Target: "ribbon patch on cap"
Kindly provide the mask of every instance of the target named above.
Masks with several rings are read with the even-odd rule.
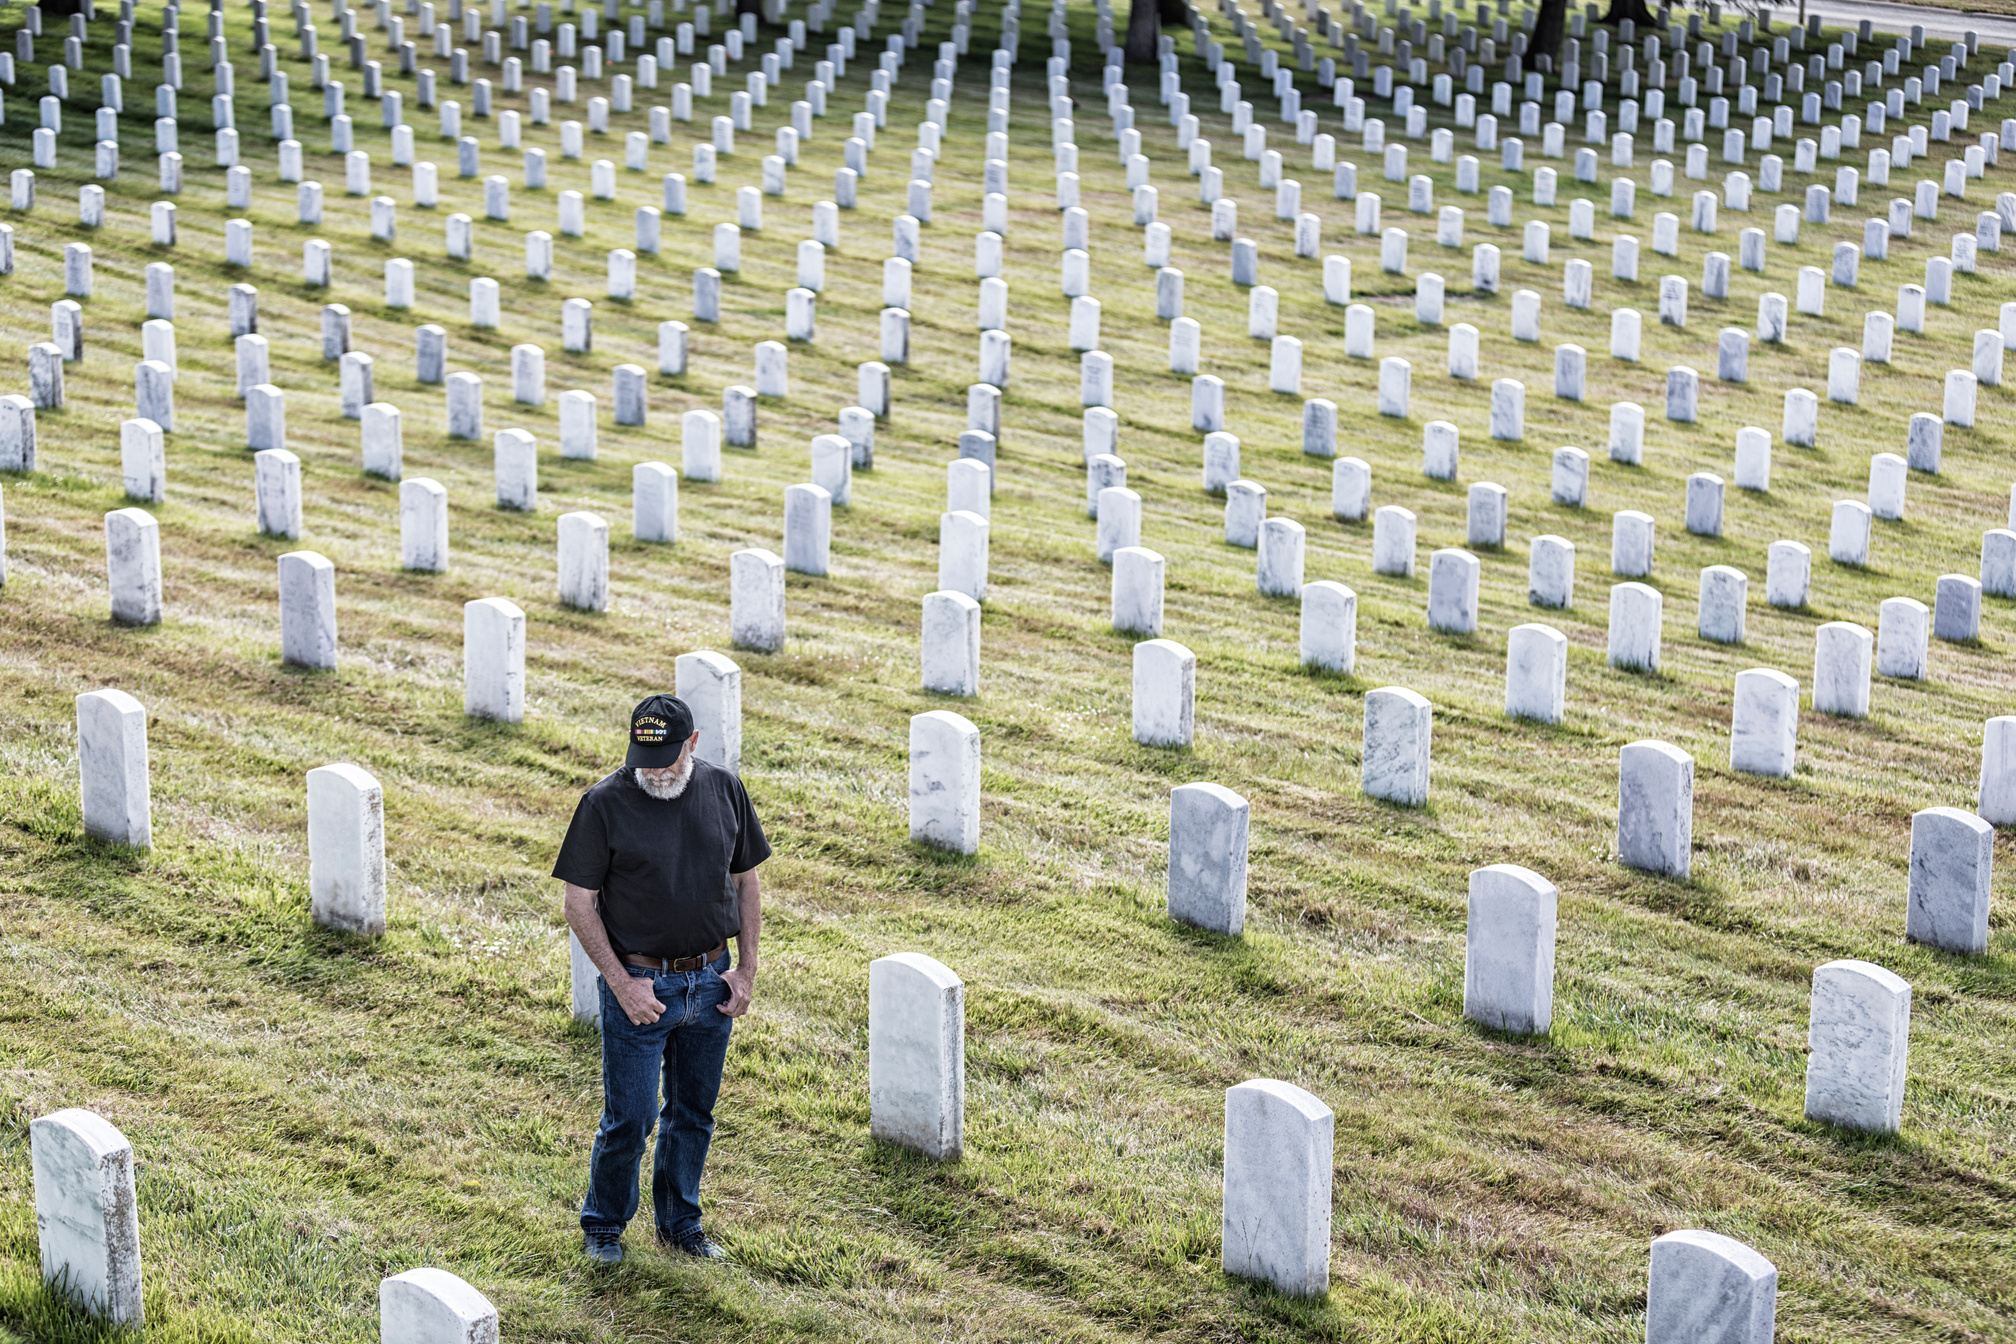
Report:
[[[664,719],[652,716],[646,716],[633,721],[632,734],[633,742],[646,745],[662,745],[667,741],[669,734],[669,725]]]

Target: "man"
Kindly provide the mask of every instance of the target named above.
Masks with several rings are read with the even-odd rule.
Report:
[[[691,1256],[713,1260],[724,1254],[703,1232],[698,1196],[733,1019],[748,1011],[757,967],[761,918],[758,867],[772,852],[738,776],[694,758],[698,734],[689,707],[671,695],[652,695],[633,710],[625,765],[587,790],[579,802],[552,874],[564,883],[565,918],[601,975],[601,1018],[605,1099],[580,1217],[588,1259],[613,1266],[624,1257],[620,1234],[639,1208],[639,1164],[656,1115],[659,1124],[651,1190],[659,1239]],[[730,937],[738,944],[733,970],[726,949]]]

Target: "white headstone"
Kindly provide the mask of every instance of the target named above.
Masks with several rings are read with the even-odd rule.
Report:
[[[696,731],[701,735],[693,751],[697,759],[732,773],[739,773],[742,744],[742,688],[740,667],[722,653],[702,650],[679,655],[675,662],[675,694],[689,706]]]
[[[1173,788],[1170,797],[1170,834],[1167,894],[1169,915],[1175,921],[1236,937],[1243,932],[1247,881],[1250,809],[1247,799],[1214,783],[1192,783]]]
[[[1814,970],[1809,1011],[1809,1054],[1806,1073],[1805,1116],[1818,1122],[1866,1132],[1893,1133],[1899,1131],[1906,1078],[1911,997],[1910,984],[1884,967],[1862,960],[1842,959],[1824,964]]]
[[[1159,553],[1137,546],[1117,549],[1112,556],[1111,621],[1115,632],[1159,636],[1162,627],[1165,560]]]
[[[1459,548],[1444,548],[1431,553],[1427,615],[1429,628],[1446,633],[1465,634],[1474,633],[1477,621],[1478,591],[1481,566],[1477,557]]]
[[[306,775],[311,913],[315,923],[349,932],[372,935],[383,934],[386,926],[386,889],[382,789],[373,776],[355,764],[339,763],[313,769]]]
[[[1300,634],[1300,660],[1302,665],[1349,675],[1355,666],[1357,596],[1353,590],[1336,581],[1315,581],[1304,586],[1301,596]]]
[[[118,1129],[91,1111],[71,1107],[38,1117],[29,1125],[35,1211],[43,1279],[89,1313],[119,1326],[143,1327],[144,1315],[133,1147]]]
[[[442,572],[448,568],[448,514],[446,488],[429,478],[411,478],[400,483],[401,564],[404,569],[423,572]]]
[[[1985,722],[1977,814],[1997,828],[2016,826],[2016,716],[1998,716]]]
[[[1328,1291],[1330,1247],[1334,1115],[1330,1108],[1300,1087],[1274,1080],[1253,1080],[1229,1089],[1226,1094],[1221,1261],[1225,1274],[1261,1280],[1292,1296],[1319,1297]]]
[[[1811,565],[1811,550],[1798,541],[1781,540],[1772,542],[1768,549],[1766,588],[1767,602],[1772,606],[1797,609],[1806,605],[1810,587]]]
[[[1631,868],[1686,880],[1690,873],[1694,762],[1690,755],[1669,743],[1647,740],[1627,744],[1620,752],[1617,846],[1620,862]]]
[[[1994,828],[1978,815],[1942,805],[1917,812],[1912,820],[1906,938],[1952,952],[1979,953],[1986,949],[1992,879]]]
[[[910,722],[909,803],[911,841],[968,855],[978,852],[981,802],[981,744],[978,728],[967,719],[949,711],[937,710],[914,716]]]
[[[964,593],[944,591],[927,594],[923,600],[921,643],[923,689],[958,696],[973,696],[979,694],[981,618],[981,606]]]
[[[499,1338],[498,1313],[485,1297],[459,1277],[438,1268],[420,1267],[382,1280],[379,1290],[380,1344],[497,1344]]]
[[[283,554],[278,560],[282,658],[284,663],[321,670],[334,669],[337,658],[337,633],[333,563],[318,553],[303,551]]]
[[[1739,644],[1745,641],[1748,579],[1741,571],[1727,565],[1713,565],[1701,570],[1697,619],[1697,634],[1704,640],[1727,644]]]
[[[872,960],[869,979],[869,1075],[870,1131],[873,1139],[917,1151],[935,1160],[956,1161],[963,1151],[964,1056],[963,983],[949,968],[919,953],[901,953]]]
[[[115,624],[141,626],[158,624],[162,617],[162,572],[158,521],[144,510],[128,507],[106,513],[104,523],[111,619]]]
[[[1813,705],[1816,712],[1861,718],[1869,713],[1874,639],[1866,628],[1847,622],[1830,622],[1818,627],[1816,640]]]
[[[1360,783],[1365,795],[1413,807],[1426,805],[1429,790],[1432,707],[1426,698],[1407,688],[1385,687],[1366,694],[1364,705],[1364,726]]]
[[[1402,577],[1412,577],[1415,566],[1416,542],[1416,517],[1411,511],[1399,506],[1387,505],[1376,510],[1374,515],[1373,566],[1374,573]]]
[[[1738,673],[1733,684],[1731,768],[1739,772],[1782,778],[1790,778],[1794,770],[1798,721],[1799,691],[1796,681],[1781,671],[1770,669],[1751,669]]]
[[[1551,627],[1539,624],[1521,624],[1508,631],[1505,712],[1510,717],[1530,719],[1551,724],[1561,722],[1565,714],[1565,685],[1568,643],[1565,634]]]
[[[1910,598],[1894,597],[1880,603],[1876,650],[1875,669],[1880,675],[1912,680],[1923,680],[1927,675],[1930,610],[1922,603]]]
[[[1565,538],[1549,534],[1533,538],[1529,554],[1529,601],[1536,606],[1565,609],[1573,606],[1576,546]]]
[[[557,528],[557,575],[558,597],[561,604],[579,610],[601,612],[607,610],[609,599],[608,523],[598,515],[582,510],[561,515]]]
[[[1646,1321],[1646,1344],[1771,1344],[1774,1337],[1775,1306],[1778,1272],[1772,1264],[1749,1246],[1723,1235],[1707,1231],[1686,1230],[1667,1233],[1651,1243]]]
[[[940,520],[938,585],[940,589],[961,592],[984,604],[986,597],[988,566],[988,521],[975,514],[955,511],[942,515]]]
[[[115,688],[80,694],[76,699],[81,811],[86,834],[109,843],[151,849],[151,802],[146,710],[135,698]]]
[[[465,715],[512,723],[524,720],[526,627],[524,611],[504,598],[488,598],[469,601],[464,606],[464,651]]]
[[[1133,654],[1132,732],[1135,741],[1145,746],[1186,747],[1191,744],[1194,721],[1196,670],[1196,657],[1189,649],[1171,640],[1156,638],[1135,644]]]
[[[1555,885],[1528,869],[1510,864],[1493,864],[1470,873],[1464,987],[1464,1017],[1493,1029],[1524,1035],[1546,1035],[1551,1028],[1554,961],[1558,894]]]
[[[720,481],[722,472],[721,459],[722,425],[720,416],[711,410],[691,409],[682,414],[682,473],[686,479],[696,481]]]
[[[1659,591],[1644,583],[1628,582],[1612,585],[1608,642],[1608,662],[1613,667],[1630,671],[1657,672],[1660,664],[1662,628],[1663,596]]]
[[[824,577],[830,571],[830,555],[832,494],[821,485],[801,483],[786,487],[783,534],[783,553],[786,570]]]
[[[671,543],[678,541],[678,475],[667,463],[653,461],[638,463],[632,468],[633,535],[637,541]],[[568,394],[562,393],[562,406]]]
[[[783,646],[785,635],[785,566],[781,557],[761,548],[748,548],[731,554],[731,639],[736,646],[771,653],[777,652]]]

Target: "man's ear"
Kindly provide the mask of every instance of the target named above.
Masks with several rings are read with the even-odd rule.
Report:
[[[686,749],[691,750],[696,747],[700,734],[699,730],[696,728],[688,738],[686,744]]]

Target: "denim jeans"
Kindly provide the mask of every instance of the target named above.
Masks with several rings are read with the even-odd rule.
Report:
[[[646,968],[626,967],[632,978],[649,979],[665,1011],[649,1026],[633,1025],[605,982],[600,988],[605,1105],[591,1157],[589,1185],[579,1218],[584,1229],[621,1231],[638,1211],[640,1162],[656,1121],[659,1130],[651,1184],[658,1232],[675,1240],[700,1227],[699,1187],[714,1125],[712,1112],[719,1090],[733,1019],[716,1009],[730,997],[721,975],[731,966],[726,952],[712,964],[694,972],[660,973]]]

